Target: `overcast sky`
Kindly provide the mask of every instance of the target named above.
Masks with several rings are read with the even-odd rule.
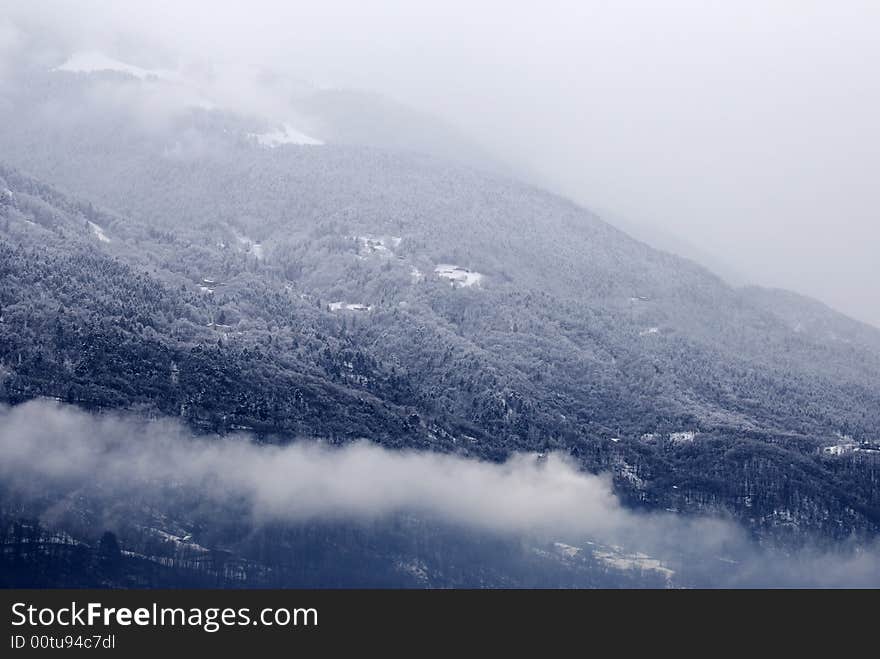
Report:
[[[877,210],[880,193],[880,2],[876,0],[692,0],[532,2],[497,1],[325,1],[308,3],[255,0],[245,2],[117,1],[104,0],[0,2],[19,21],[23,11],[52,23],[79,47],[170,53],[189,63],[203,57],[218,62],[269,64],[318,84],[372,89],[446,118],[540,182],[585,204],[678,235],[706,253],[738,270],[748,280],[809,293],[849,314],[880,326],[880,217]]]

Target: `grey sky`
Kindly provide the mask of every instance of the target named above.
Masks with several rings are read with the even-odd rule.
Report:
[[[373,89],[439,115],[460,127],[538,181],[585,204],[672,232],[739,271],[747,280],[810,294],[853,316],[880,325],[880,289],[878,285],[880,134],[880,4],[872,0],[609,1],[579,0],[570,2],[328,1],[304,3],[257,0],[245,2],[29,2],[24,9],[2,0],[0,6],[11,4],[13,20],[39,15],[71,39],[70,46],[121,50],[171,53],[184,66],[208,58],[229,72],[245,63],[268,64],[319,84]]]

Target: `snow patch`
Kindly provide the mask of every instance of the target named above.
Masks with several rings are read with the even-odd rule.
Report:
[[[396,563],[397,570],[411,576],[420,582],[427,584],[429,581],[429,575],[427,565],[422,561],[418,559],[410,559],[412,560],[405,561],[401,560]]]
[[[621,477],[633,485],[637,489],[643,489],[645,486],[645,481],[639,476],[635,467],[625,462],[621,465],[620,472]]]
[[[62,64],[51,71],[78,73],[119,72],[143,80],[152,78],[167,79],[176,77],[175,72],[155,69],[146,69],[123,62],[96,51],[90,52],[79,52],[72,55]]]
[[[463,267],[451,264],[440,264],[435,267],[435,274],[442,278],[450,280],[453,287],[469,287],[480,284],[484,276],[481,273],[473,271]]]
[[[241,246],[242,250],[247,253],[251,253],[257,260],[263,260],[265,256],[264,247],[261,242],[253,240],[247,236],[234,231],[234,235],[236,239]]]
[[[186,533],[182,535],[173,534],[158,528],[150,528],[153,534],[165,542],[172,544],[178,548],[187,548],[199,552],[208,552],[209,550],[203,546],[193,541],[191,534]]]
[[[579,547],[577,547],[560,542],[554,542],[553,546],[556,551],[562,555],[568,558],[573,558],[583,550]]]
[[[841,432],[836,432],[835,436],[837,439],[836,444],[823,447],[822,451],[826,454],[830,455],[839,456],[855,453],[867,454],[872,456],[876,455],[880,455],[880,441],[874,440],[863,440],[859,442],[849,435]]]
[[[658,327],[651,327],[643,330],[638,334],[641,336],[646,336],[654,334],[658,334],[660,332],[660,328]]]
[[[393,236],[389,237],[380,237],[369,235],[365,236],[355,236],[358,243],[358,252],[363,256],[368,256],[375,255],[387,257],[395,256],[392,247],[397,247],[402,243],[402,238]]]
[[[254,139],[262,146],[270,148],[275,148],[284,145],[323,145],[324,142],[297,130],[289,124],[283,123],[280,129],[273,131],[259,134],[249,133],[248,136]]]
[[[695,431],[682,431],[680,432],[674,432],[669,434],[670,441],[674,444],[680,444],[689,443],[693,442],[696,437],[698,433]]]
[[[663,575],[668,584],[675,574],[674,570],[669,569],[659,560],[642,553],[625,553],[619,548],[612,548],[607,550],[593,549],[593,557],[608,566],[623,571],[628,570],[653,571]]]
[[[330,311],[338,311],[343,310],[363,312],[367,312],[373,310],[373,305],[367,305],[360,303],[347,303],[339,301],[329,303],[328,307]]]
[[[823,452],[827,455],[837,456],[837,457],[857,452],[861,449],[858,444],[854,442],[842,442],[837,444],[823,447]]]
[[[112,241],[110,239],[106,234],[102,227],[95,223],[88,220],[88,224],[94,234],[100,242],[108,243]]]

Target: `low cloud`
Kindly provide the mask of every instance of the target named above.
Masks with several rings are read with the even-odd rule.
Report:
[[[802,550],[796,554],[758,549],[740,526],[722,519],[639,513],[624,508],[612,492],[610,478],[582,473],[568,458],[555,454],[540,458],[533,454],[517,454],[502,464],[424,452],[388,450],[363,441],[340,448],[305,440],[282,446],[260,444],[249,437],[195,437],[177,422],[107,414],[93,415],[69,406],[40,401],[0,409],[0,480],[8,493],[36,500],[50,492],[110,495],[117,502],[149,492],[182,491],[245,515],[250,523],[373,520],[398,514],[415,514],[472,530],[577,542],[592,541],[625,547],[627,551],[645,551],[693,571],[698,583],[733,585],[877,585],[880,566],[876,549],[836,551]]]
[[[540,459],[534,454],[516,455],[502,465],[435,453],[388,450],[363,441],[339,449],[316,441],[300,441],[285,446],[261,445],[244,436],[196,438],[175,422],[135,420],[113,415],[94,416],[71,407],[42,402],[31,402],[3,411],[0,435],[0,474],[5,480],[39,487],[44,483],[72,488],[96,483],[114,489],[136,490],[173,482],[217,498],[245,498],[256,519],[373,518],[403,512],[422,513],[456,523],[502,532],[557,531],[564,529],[582,534],[608,534],[627,525],[629,517],[612,493],[609,479],[580,473],[572,462],[557,454]]]

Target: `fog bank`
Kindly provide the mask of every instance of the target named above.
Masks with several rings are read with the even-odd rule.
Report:
[[[637,513],[623,507],[612,491],[610,478],[582,473],[564,455],[515,455],[501,465],[456,456],[412,451],[392,451],[364,442],[336,448],[305,440],[282,446],[259,444],[249,437],[196,437],[174,420],[150,420],[113,414],[94,415],[54,402],[34,401],[11,408],[0,407],[0,484],[8,492],[38,501],[53,491],[73,500],[84,495],[118,508],[147,495],[160,505],[171,492],[185,492],[201,505],[209,501],[252,524],[375,520],[405,512],[478,531],[527,536],[574,543],[597,542],[632,552],[646,552],[680,569],[691,570],[715,585],[880,586],[880,556],[875,547],[808,548],[797,553],[757,547],[735,523],[709,517],[691,518],[678,515]]]

